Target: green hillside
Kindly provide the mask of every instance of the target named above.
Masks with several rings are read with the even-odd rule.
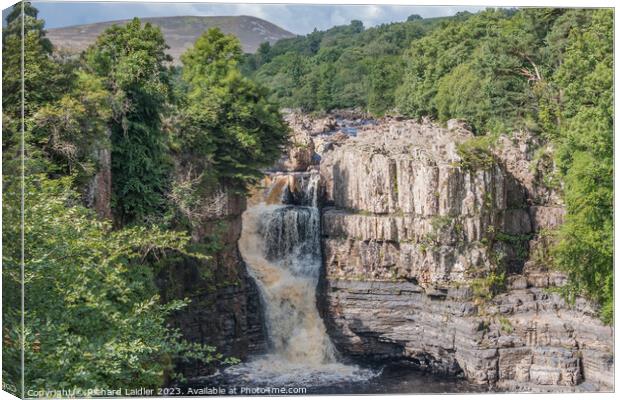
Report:
[[[293,37],[293,34],[265,20],[249,16],[176,16],[174,17],[158,17],[144,18],[143,22],[148,22],[160,28],[169,47],[168,53],[172,56],[175,64],[180,64],[180,55],[190,48],[201,34],[211,28],[219,28],[222,32],[235,35],[240,41],[244,51],[254,53],[262,42],[274,42],[284,38]],[[113,25],[126,25],[131,20],[121,20],[58,28],[49,30],[47,34],[49,38],[56,47],[71,52],[85,50],[89,45],[93,44],[98,36]]]
[[[527,130],[537,135],[543,145],[535,157],[549,164],[546,180],[563,194],[567,212],[566,222],[557,235],[553,255],[556,265],[568,273],[572,284],[563,289],[572,296],[585,293],[602,304],[603,319],[611,321],[613,301],[613,9],[589,9],[527,8],[521,10],[489,9],[476,14],[462,13],[450,18],[425,20],[413,15],[406,22],[389,24],[367,29],[358,21],[301,37],[279,41],[272,46],[263,43],[256,54],[245,58],[244,72],[272,90],[272,98],[283,107],[299,108],[307,112],[323,112],[340,108],[357,108],[376,116],[388,113],[414,118],[429,117],[440,122],[455,118],[466,120],[476,134],[507,133],[517,130]],[[493,139],[471,144],[469,151],[478,156],[489,152]],[[545,154],[543,148],[549,144],[553,150],[552,154]]]

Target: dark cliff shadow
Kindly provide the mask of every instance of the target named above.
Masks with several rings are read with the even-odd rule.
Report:
[[[500,231],[504,234],[502,244],[506,251],[506,272],[509,274],[522,274],[524,270],[524,266],[529,257],[530,251],[529,239],[535,234],[531,210],[533,204],[532,197],[525,185],[507,169],[506,165],[502,162],[497,162],[506,179],[506,210],[502,213],[500,222],[502,226]]]
[[[401,342],[383,337],[382,333],[377,333],[360,318],[350,318],[337,320],[337,310],[330,309],[328,298],[332,289],[327,279],[323,279],[319,292],[319,310],[325,323],[328,334],[339,354],[341,361],[345,362],[352,362],[363,366],[374,367],[380,367],[388,365],[401,365],[407,368],[453,378],[464,378],[464,372],[456,360],[455,351],[439,350],[441,357],[438,358],[431,354],[422,350],[416,352],[406,348],[406,341]]]
[[[167,257],[166,262],[159,270],[156,279],[162,301],[189,298],[190,302],[187,306],[172,314],[168,321],[172,327],[180,330],[183,338],[187,341],[216,347],[216,351],[227,357],[235,357],[243,360],[252,355],[264,352],[267,347],[262,305],[256,284],[248,273],[234,242],[226,245],[207,261],[180,255]],[[207,365],[197,361],[183,361],[176,364],[175,370],[189,378],[214,373],[214,365]]]

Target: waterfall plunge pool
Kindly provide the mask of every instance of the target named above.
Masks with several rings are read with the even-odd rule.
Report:
[[[243,214],[242,231],[238,244],[240,252],[259,290],[263,307],[266,333],[269,344],[269,352],[240,364],[229,367],[212,376],[194,382],[185,389],[202,385],[218,389],[198,393],[203,395],[346,394],[396,393],[443,393],[479,391],[481,388],[453,378],[432,375],[402,364],[370,365],[357,365],[341,361],[327,333],[325,325],[317,310],[316,291],[322,263],[320,237],[320,212],[318,205],[319,173],[278,174],[266,180],[265,189]]]
[[[327,367],[320,371],[312,371],[302,364],[295,367],[266,356],[259,356],[254,360],[231,367],[215,375],[191,382],[191,387],[206,387],[222,389],[211,394],[228,395],[301,395],[358,394],[411,394],[434,393],[482,393],[489,390],[486,386],[475,385],[455,377],[431,374],[412,366],[397,362],[382,364],[371,363],[360,366],[349,366],[351,375],[346,375],[342,370],[342,363],[335,364],[332,368]],[[278,369],[281,373],[275,373]]]

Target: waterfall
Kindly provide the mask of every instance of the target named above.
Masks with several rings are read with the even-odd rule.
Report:
[[[250,274],[257,284],[263,300],[267,333],[271,345],[269,353],[250,362],[229,368],[227,372],[254,383],[285,384],[318,384],[339,381],[352,381],[370,378],[371,371],[339,363],[335,351],[316,306],[316,292],[321,266],[320,223],[320,212],[318,207],[319,173],[294,173],[268,177],[265,191],[259,195],[260,199],[243,214],[242,233],[239,242],[239,248]],[[274,204],[278,198],[280,204]]]
[[[324,324],[316,308],[316,288],[320,271],[319,222],[318,209],[310,207],[280,206],[254,207],[243,216],[243,230],[240,242],[241,253],[248,266],[251,275],[257,282],[264,301],[267,332],[275,354],[292,363],[308,363],[316,365],[335,360],[331,344],[327,336]]]

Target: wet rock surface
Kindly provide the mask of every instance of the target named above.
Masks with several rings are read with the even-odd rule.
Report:
[[[239,252],[237,242],[241,234],[241,215],[247,206],[244,198],[224,191],[219,206],[214,208],[210,214],[196,224],[192,231],[192,238],[195,243],[205,243],[216,235],[219,239],[219,248],[211,260],[182,259],[160,272],[158,282],[163,300],[185,298],[190,300],[189,305],[174,314],[171,319],[171,325],[179,329],[186,340],[216,347],[218,352],[230,357],[245,359],[248,355],[263,352],[266,347],[266,341],[261,301],[255,282],[251,279]],[[177,370],[187,377],[204,376],[214,372],[212,368],[198,362],[177,364]]]

